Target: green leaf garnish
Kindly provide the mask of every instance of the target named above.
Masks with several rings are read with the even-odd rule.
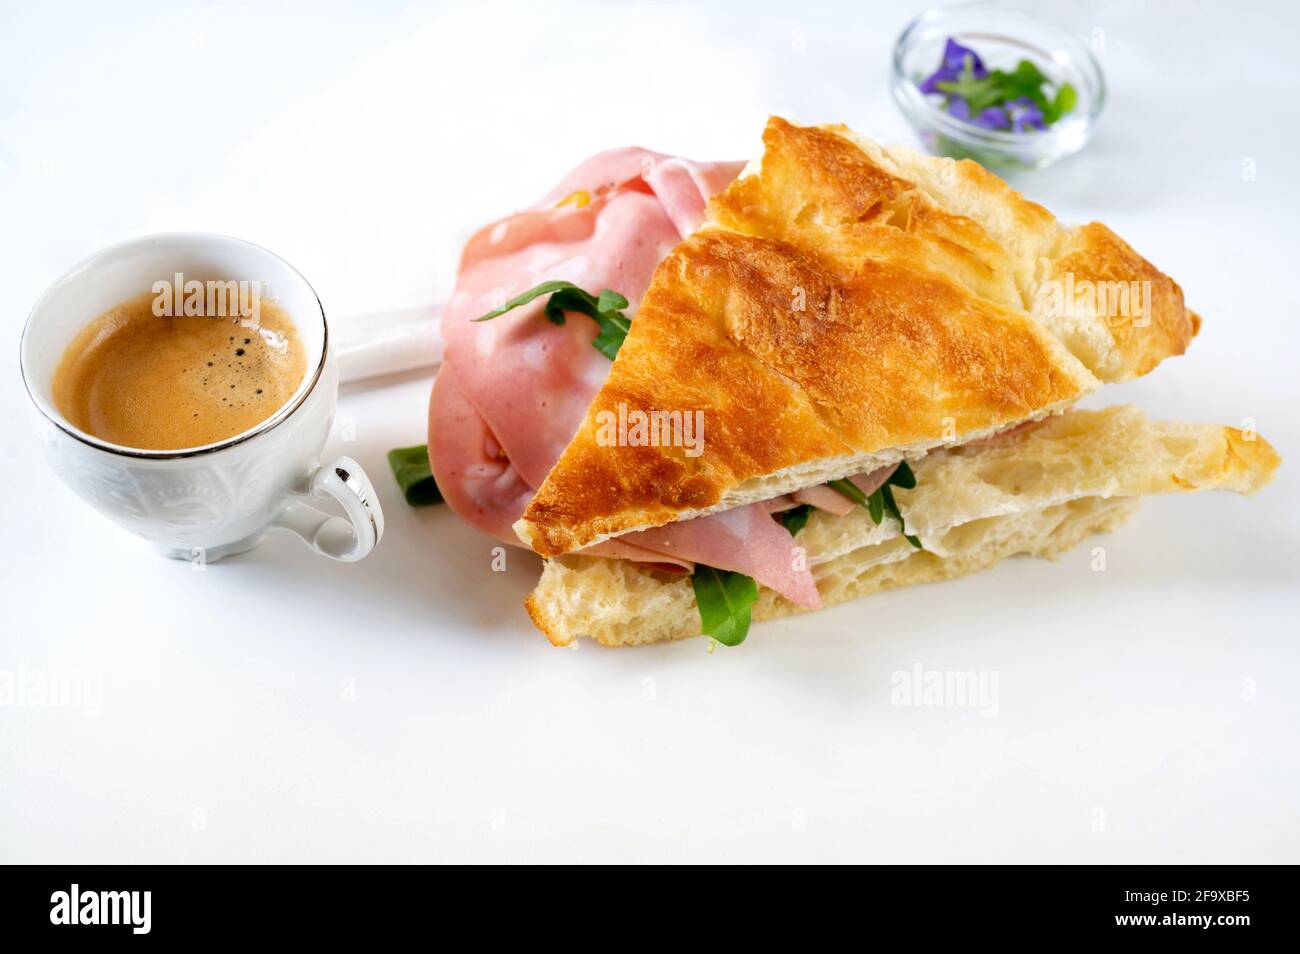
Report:
[[[1068,81],[1059,88],[1054,99],[1046,103],[1043,109],[1045,122],[1050,125],[1073,110],[1077,104],[1077,91]]]
[[[545,294],[551,294],[543,309],[546,319],[557,325],[565,325],[565,313],[570,311],[584,314],[596,321],[599,331],[592,345],[612,360],[616,355],[630,329],[630,320],[623,312],[630,304],[625,297],[610,289],[603,289],[597,297],[568,281],[554,280],[542,283],[512,299],[503,306],[473,320],[479,322],[496,318],[524,305]]]
[[[887,483],[906,489],[914,489],[917,484],[915,475],[906,461],[900,461],[897,468],[888,480]]]
[[[883,498],[879,488],[868,499],[867,507],[871,518],[874,524],[878,525],[882,522],[884,514],[884,507]]]
[[[389,465],[408,504],[412,506],[425,506],[443,502],[443,498],[432,475],[426,444],[413,447],[392,449],[387,454]]]
[[[893,496],[891,486],[897,486],[904,489],[914,489],[917,483],[915,475],[906,461],[900,461],[899,465],[882,486],[867,497],[851,480],[844,479],[827,482],[827,486],[867,509],[874,524],[880,525],[886,512],[898,520],[902,528],[906,527],[900,510]],[[916,536],[904,533],[904,537],[917,549],[924,549]]]
[[[620,310],[628,307],[629,303],[625,297],[618,293],[610,289],[603,289],[597,301],[597,309],[602,312]]]
[[[1049,81],[1033,61],[1026,59],[1021,59],[1018,63],[1013,75],[1016,80],[1036,86],[1040,86]]]
[[[878,525],[883,517],[883,509],[874,493],[869,497],[849,479],[841,479],[827,482],[827,486],[859,505],[868,510],[874,523]]]
[[[867,507],[867,495],[850,480],[844,479],[828,481],[827,486],[849,499],[860,506]]]
[[[979,79],[964,75],[955,81],[945,81],[937,83],[937,88],[945,93],[965,100],[973,117],[980,114],[984,109],[1002,102],[1004,98],[1003,88],[992,75]]]
[[[757,585],[751,577],[741,573],[721,570],[698,563],[691,578],[702,624],[702,633],[727,646],[739,645],[746,637],[751,620],[751,608],[757,597]]]
[[[774,515],[793,537],[806,525],[813,509],[811,505],[803,504]]]
[[[899,521],[901,527],[905,529],[905,524],[900,510],[893,496],[892,489],[887,482],[880,490],[885,508],[893,517]],[[922,549],[921,543],[917,537],[903,533],[904,536],[912,546],[918,549]]]
[[[489,312],[473,321],[479,322],[498,317],[518,307],[525,305],[541,295],[555,292],[574,287],[572,283],[557,280],[542,283],[512,299],[499,308]],[[556,323],[562,325],[564,322],[562,314]]]

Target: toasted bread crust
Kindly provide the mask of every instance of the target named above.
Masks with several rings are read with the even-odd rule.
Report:
[[[1200,327],[1200,318],[1184,306],[1181,287],[1147,261],[1106,226],[1095,222],[1068,231],[1048,274],[1048,279],[1065,288],[1068,280],[1079,295],[1081,289],[1096,295],[1128,295],[1127,305],[1122,300],[1098,319],[1110,340],[1100,335],[1101,353],[1093,354],[1091,349],[1073,349],[1103,381],[1118,381],[1146,375],[1166,357],[1183,354]],[[1069,333],[1063,337],[1071,345]]]
[[[515,527],[522,538],[545,556],[568,552],[618,534],[736,504],[728,497],[748,481],[825,459],[854,460],[873,453],[956,442],[1066,406],[1101,382],[1143,373],[1165,356],[1182,352],[1193,331],[1179,288],[1101,225],[1066,231],[1046,212],[982,169],[880,148],[839,129],[797,127],[774,117],[766,128],[761,169],[738,180],[711,202],[708,222],[661,263],[606,383],[580,429]],[[1035,302],[1035,289],[1067,267],[1088,279],[1151,281],[1154,321],[1112,330],[1094,316],[1070,314],[1058,322],[1049,304]],[[621,412],[704,412],[703,453],[690,457],[681,446],[611,446],[600,427]]]

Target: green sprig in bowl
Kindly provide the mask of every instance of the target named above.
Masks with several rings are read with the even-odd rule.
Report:
[[[929,11],[912,22],[901,34],[894,48],[892,89],[894,97],[930,152],[955,158],[971,158],[990,168],[1043,168],[1082,149],[1105,102],[1105,84],[1100,66],[1084,39],[1027,15],[999,5],[976,3]]]

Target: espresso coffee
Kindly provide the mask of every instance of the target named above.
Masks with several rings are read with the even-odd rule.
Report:
[[[306,373],[306,354],[290,317],[272,301],[262,299],[251,318],[155,314],[156,295],[150,291],[106,311],[80,333],[64,353],[53,380],[53,399],[61,414],[76,427],[102,440],[138,449],[175,450],[219,442],[246,431],[275,414],[297,390]]]

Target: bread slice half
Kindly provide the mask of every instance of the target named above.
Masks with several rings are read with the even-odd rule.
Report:
[[[710,202],[707,222],[660,263],[611,370],[582,425],[514,527],[521,538],[544,556],[570,552],[613,536],[736,507],[921,455],[937,445],[958,444],[1060,410],[1105,382],[1136,377],[1184,350],[1198,326],[1178,286],[1100,223],[1070,228],[974,163],[944,160],[870,142],[841,127],[799,127],[774,117],[765,129],[762,159]],[[695,424],[692,447],[671,438]]]
[[[903,539],[896,520],[875,525],[861,509],[842,517],[816,511],[793,542],[802,547],[826,606],[897,586],[940,580],[977,572],[1018,553],[1053,558],[1092,534],[1112,530],[1134,513],[1142,495],[1217,489],[1249,494],[1268,483],[1281,460],[1272,447],[1259,435],[1219,425],[1151,421],[1133,407],[1118,406],[1099,411],[1071,410],[1030,429],[992,443],[937,450],[913,464],[918,486],[896,493],[909,532],[919,535],[925,547],[919,552]],[[526,602],[529,615],[554,645],[565,645],[584,635],[611,647],[699,636],[700,622],[690,579],[624,561],[567,555],[547,560],[539,583]],[[752,618],[762,620],[804,611],[762,586]]]

